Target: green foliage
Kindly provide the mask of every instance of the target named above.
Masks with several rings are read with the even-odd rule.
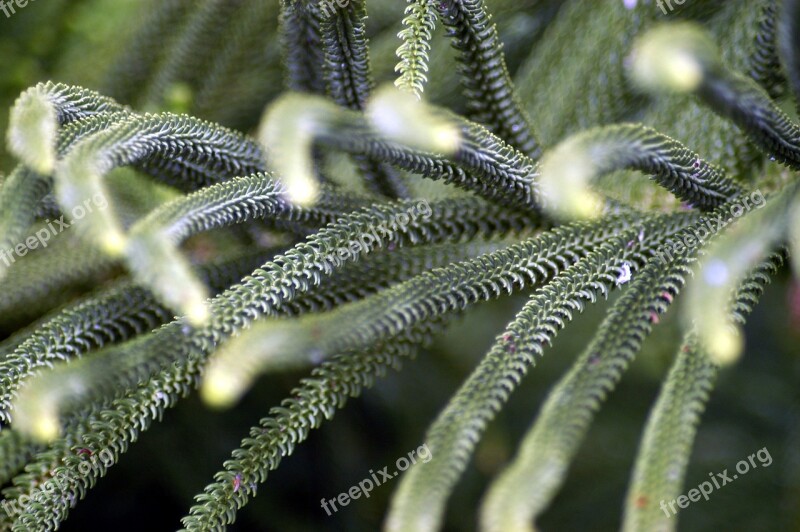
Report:
[[[435,29],[436,17],[434,2],[427,0],[410,0],[406,10],[406,17],[403,21],[405,28],[397,35],[404,43],[397,49],[397,55],[400,60],[394,70],[400,74],[395,82],[396,86],[401,89],[410,91],[418,97],[421,97],[427,78],[429,54],[431,46],[432,35]]]
[[[625,501],[624,530],[674,530],[679,518],[664,516],[658,502],[681,495],[702,412],[719,378],[735,373],[746,318],[789,257],[800,255],[800,127],[784,109],[800,100],[797,0],[687,3],[666,15],[652,2],[553,0],[409,0],[407,5],[387,0],[282,0],[267,8],[258,0],[153,0],[138,8],[140,22],[121,52],[104,58],[103,75],[79,73],[32,85],[14,100],[7,118],[8,175],[0,184],[0,342],[0,473],[3,500],[0,529],[57,530],[82,498],[158,420],[198,389],[207,406],[226,409],[262,387],[265,376],[306,376],[251,429],[181,520],[186,530],[224,530],[298,444],[382,377],[417,357],[431,358],[432,346],[477,304],[521,294],[526,301],[445,404],[424,437],[433,459],[404,473],[388,506],[383,527],[400,532],[447,528],[447,504],[482,442],[491,441],[490,423],[509,409],[511,396],[565,328],[589,307],[620,291],[591,339],[577,333],[585,348],[547,397],[513,460],[492,481],[477,516],[484,531],[533,530],[562,488],[598,413],[672,303],[678,303],[680,348],[648,418]],[[57,3],[17,15],[21,29],[35,13],[57,28],[58,13],[86,13]],[[86,470],[86,457],[103,451],[111,458]],[[46,488],[56,478],[71,479],[56,490]],[[434,31],[445,30],[451,54]],[[84,9],[113,4],[84,0]],[[728,220],[711,231],[708,221]]]

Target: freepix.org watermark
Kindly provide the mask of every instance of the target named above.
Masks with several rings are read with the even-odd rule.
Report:
[[[745,459],[738,461],[735,467],[736,473],[729,473],[727,468],[720,473],[709,473],[710,480],[702,482],[695,488],[689,490],[687,494],[682,495],[670,501],[660,500],[660,507],[667,517],[673,517],[678,511],[675,506],[681,509],[685,509],[693,502],[698,502],[702,496],[707,502],[711,493],[738,479],[740,475],[744,475],[760,466],[769,467],[773,460],[767,448],[765,447],[752,454]]]
[[[336,6],[338,5],[339,8],[346,8],[349,4],[351,0],[326,0],[321,3],[321,13],[325,19],[331,18],[336,12]]]
[[[682,6],[688,0],[656,0],[656,4],[662,11],[664,15],[672,12],[675,8],[673,4],[678,6]]]
[[[70,222],[65,221],[65,214],[56,220],[46,220],[44,226],[26,239],[10,249],[0,250],[0,261],[7,267],[16,262],[17,258],[25,256],[28,252],[39,248],[46,248],[50,239],[63,232],[96,208],[102,210],[108,207],[108,201],[101,193],[97,193],[91,198],[85,200],[82,205],[75,206],[72,210]]]
[[[26,7],[30,2],[34,2],[36,0],[0,0],[0,8],[7,18],[9,18],[16,13],[17,8],[21,9]]]
[[[666,242],[656,253],[660,261],[665,264],[673,259],[673,252],[681,253],[702,243],[711,236],[719,232],[736,218],[740,217],[754,208],[759,209],[767,203],[760,189],[748,194],[744,194],[731,203],[728,211],[730,216],[726,217],[723,213],[718,213],[715,219],[705,217],[700,219],[701,223],[692,229],[691,233],[685,233],[682,238],[674,238]]]
[[[88,449],[80,449],[75,452],[83,458],[76,471],[67,469],[56,469],[48,479],[40,484],[28,494],[23,494],[15,499],[2,501],[0,505],[5,513],[12,518],[24,512],[30,504],[40,504],[43,499],[55,497],[68,498],[77,487],[82,479],[92,474],[98,475],[102,470],[111,467],[115,460],[114,453],[109,449],[104,449],[96,454]]]
[[[329,516],[338,511],[337,502],[340,507],[346,507],[351,501],[359,498],[363,495],[366,499],[370,497],[370,492],[375,488],[390,480],[417,463],[418,458],[423,464],[429,462],[433,457],[426,443],[414,450],[410,451],[406,456],[402,456],[396,460],[395,464],[396,470],[389,472],[389,466],[384,467],[376,473],[371,468],[369,471],[370,477],[361,480],[358,484],[351,487],[346,491],[331,499],[327,500],[325,498],[321,499],[321,506]]]

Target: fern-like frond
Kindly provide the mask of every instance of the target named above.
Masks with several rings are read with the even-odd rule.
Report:
[[[358,111],[363,111],[370,96],[374,83],[371,75],[366,34],[366,22],[367,13],[365,0],[352,0],[342,7],[322,0],[312,8],[315,15],[319,17],[320,42],[324,56],[323,67],[326,83],[326,93],[338,106]],[[372,191],[392,198],[409,197],[409,190],[395,170],[377,159],[358,155],[354,157],[367,187]]]
[[[474,121],[486,126],[501,139],[535,161],[542,154],[539,144],[532,131],[531,122],[517,97],[502,51],[502,45],[495,25],[487,13],[484,0],[443,0],[435,2],[441,19],[446,28],[459,55],[459,74],[465,93],[468,108]]]
[[[57,159],[82,138],[109,127],[117,117],[129,115],[128,110],[111,99],[89,90],[62,84],[56,84],[48,82],[36,85],[21,95],[14,105],[8,135],[11,148],[22,161],[27,164],[16,168],[0,187],[0,249],[10,249],[16,246],[33,223],[38,206],[51,187],[50,175]],[[40,110],[31,116],[30,107]],[[6,268],[0,264],[0,278]]]
[[[202,189],[190,195],[181,197],[161,207],[134,225],[130,230],[125,249],[126,262],[136,281],[152,289],[165,305],[181,315],[185,314],[194,325],[202,324],[209,317],[206,302],[208,292],[193,272],[191,266],[176,247],[187,238],[200,232],[243,223],[250,220],[266,218],[273,222],[280,221],[318,227],[334,221],[341,215],[367,203],[366,199],[343,194],[325,187],[317,204],[309,209],[299,208],[285,201],[283,188],[269,174],[255,174],[249,177],[237,178]]]
[[[289,196],[295,202],[304,205],[315,202],[317,191],[317,178],[312,148],[314,142],[324,142],[357,156],[357,160],[369,165],[371,160],[382,160],[403,167],[384,153],[371,148],[367,140],[354,139],[344,147],[335,144],[346,132],[345,127],[366,129],[364,136],[375,134],[361,115],[355,111],[339,107],[324,98],[290,94],[281,98],[269,108],[262,123],[260,137],[270,156],[271,162],[277,173],[286,183]],[[456,149],[458,132],[454,124],[446,119],[434,115],[422,103],[405,101],[397,93],[393,99],[389,94],[389,102],[383,103],[388,96],[377,97],[371,106],[379,108],[367,114],[379,130],[383,126],[386,136],[398,138],[400,143],[413,138],[413,146],[435,152],[450,153]],[[405,116],[393,107],[399,105],[411,116]]]
[[[652,103],[640,118],[642,122],[682,142],[726,170],[730,177],[739,181],[752,181],[760,177],[759,171],[768,158],[749,141],[745,133],[725,118],[715,113],[698,99],[684,94],[660,94],[651,99]],[[720,44],[723,60],[730,68],[743,72],[755,73],[758,49],[754,42],[761,31],[759,16],[762,8],[773,0],[758,0],[754,3],[741,0],[733,0],[715,7],[712,17],[702,21],[715,40]],[[670,13],[670,22],[676,22]]]
[[[619,281],[622,272],[639,270],[646,260],[644,253],[664,240],[665,234],[681,228],[688,220],[661,220],[644,222],[644,240],[638,244],[637,230],[627,231],[609,239],[593,253],[556,276],[552,282],[537,290],[452,399],[430,428],[424,440],[436,459],[422,468],[413,469],[407,472],[393,498],[386,524],[387,530],[434,530],[439,527],[446,501],[486,426],[502,406],[529,368],[561,329],[587,304],[607,295]]]
[[[12,250],[18,243],[26,237],[26,233],[34,223],[37,207],[50,189],[50,181],[43,176],[20,165],[0,184],[0,251]],[[0,266],[0,279],[4,278],[7,268],[11,265],[1,261]]]
[[[765,90],[771,99],[776,100],[783,95],[787,80],[784,71],[779,54],[780,39],[781,11],[780,2],[769,0],[762,5],[757,34],[751,54],[749,76]]]
[[[683,24],[658,28],[640,38],[633,56],[632,73],[639,84],[653,92],[676,91],[693,93],[714,111],[739,126],[757,146],[774,159],[796,169],[800,167],[800,128],[770,98],[763,88],[750,78],[727,68],[721,61],[718,48],[703,30],[693,25]]]
[[[718,369],[707,355],[697,335],[689,332],[677,354],[676,359],[650,415],[642,440],[626,502],[623,529],[630,532],[642,530],[676,530],[678,517],[668,513],[660,503],[676,499],[682,487],[699,419],[711,392]],[[742,324],[757,302],[765,287],[784,261],[783,253],[774,253],[749,272],[746,280],[740,284],[735,295],[736,321]]]
[[[690,334],[685,340],[668,375],[648,420],[626,503],[626,514],[622,529],[628,532],[643,530],[676,530],[677,517],[657,507],[656,500],[662,504],[677,497],[681,488],[691,449],[699,420],[713,387],[717,370],[695,337]]]
[[[289,90],[320,95],[324,94],[325,88],[325,79],[323,73],[323,55],[318,17],[314,16],[308,6],[309,2],[301,0],[281,0],[280,32],[283,46],[286,65],[286,85]]]
[[[21,339],[16,340],[13,351],[8,352],[0,361],[0,419],[8,423],[11,401],[21,383],[43,367],[50,367],[58,361],[67,361],[104,346],[123,342],[150,331],[172,319],[173,314],[158,303],[151,293],[129,281],[123,281],[58,311],[39,322],[34,330]],[[199,277],[208,284],[211,293],[217,293],[229,287],[263,261],[265,252],[239,254],[198,268]]]
[[[526,436],[513,463],[495,482],[486,497],[482,511],[482,522],[486,530],[527,529],[549,504],[561,485],[571,462],[596,412],[636,355],[647,335],[679,293],[688,278],[698,250],[685,247],[666,260],[661,253],[651,260],[612,309],[600,327],[598,334],[549,396],[536,422]],[[679,239],[696,234],[706,223],[704,219],[674,236]],[[728,214],[728,206],[715,210],[712,216]],[[744,298],[751,291],[744,291],[739,298]],[[766,279],[758,278],[764,285]]]
[[[101,113],[108,113],[118,115],[127,115],[131,113],[130,109],[111,98],[89,89],[60,83],[44,82],[38,84],[24,92],[15,102],[13,114],[26,115],[25,109],[32,105],[39,107],[45,105],[51,109],[44,114],[35,116],[33,121],[20,119],[11,121],[9,136],[13,138],[14,136],[26,137],[24,130],[27,126],[39,130],[50,131],[56,134],[56,129],[46,123],[51,120],[55,120],[59,128],[75,121]],[[31,139],[35,144],[43,139]],[[50,141],[56,140],[50,135]],[[11,141],[12,146],[18,143]],[[39,124],[42,120],[46,124]]]
[[[175,115],[166,114],[129,117],[108,129],[82,139],[57,163],[55,189],[60,205],[65,212],[73,213],[82,208],[88,217],[82,225],[89,237],[103,249],[112,254],[119,254],[125,246],[124,232],[111,204],[103,209],[86,209],[85,204],[90,198],[107,197],[106,188],[103,183],[104,176],[114,168],[141,163],[148,169],[166,170],[162,176],[178,177],[176,181],[168,180],[168,184],[174,184],[187,191],[239,175],[246,175],[264,170],[264,156],[257,144],[236,133],[204,121]]]
[[[710,210],[744,191],[742,187],[726,177],[724,171],[707,162],[677,141],[639,124],[622,124],[587,130],[569,138],[547,153],[542,162],[540,182],[548,201],[546,207],[556,214],[569,217],[586,217],[595,214],[603,203],[603,199],[589,187],[602,175],[625,169],[641,171],[683,200],[703,210]]]
[[[74,460],[76,447],[113,450],[113,464],[152,422],[195,386],[197,376],[203,370],[198,363],[199,353],[195,352],[157,378],[150,380],[128,395],[114,400],[106,406],[95,407],[86,414],[69,417],[65,437],[51,444],[50,449],[37,456],[29,469],[40,473],[22,475],[15,479],[15,489],[3,492],[9,501],[17,500],[23,492],[34,498],[37,489],[48,477],[47,469],[53,464],[65,464],[58,472],[77,481],[65,495],[79,499],[105,472],[109,464],[87,470],[80,469],[80,460]],[[323,420],[315,415],[324,409],[332,416],[335,409],[343,406],[347,397],[356,396],[390,368],[398,369],[402,359],[412,357],[416,351],[414,345],[426,342],[442,325],[424,324],[401,340],[370,353],[337,357],[314,371],[312,378],[305,380],[283,407],[274,409],[274,417],[262,420],[262,428],[252,429],[260,436],[243,441],[245,449],[233,454],[240,456],[248,452],[253,443],[268,447],[271,451],[257,455],[263,466],[254,461],[252,467],[274,468],[280,460],[278,453],[285,453]],[[71,507],[60,500],[47,500],[20,515],[17,526],[38,530],[48,519],[63,520]],[[212,486],[207,491],[219,497],[214,504],[194,509],[192,513],[217,513],[213,519],[232,520],[236,507],[242,503],[237,489],[231,493],[228,486]],[[321,308],[330,309],[347,296],[348,289],[339,283],[331,283],[295,299],[295,303],[307,305],[307,309]],[[267,474],[247,469],[247,489],[255,491],[253,481]],[[279,307],[278,313],[286,311],[288,307]],[[240,463],[234,462],[234,466],[249,467]],[[129,424],[133,419],[133,429]]]
[[[310,135],[317,141],[346,152],[373,156],[409,171],[429,178],[443,180],[497,202],[529,210],[537,210],[539,201],[535,162],[499,139],[481,126],[442,110],[433,109],[435,116],[424,121],[430,125],[426,131],[408,118],[430,116],[424,109],[410,117],[392,113],[392,121],[384,118],[383,109],[387,107],[380,100],[374,113],[368,110],[369,123],[359,114],[334,108],[326,101],[292,97],[279,114],[291,119],[294,130],[307,121],[307,116],[298,122],[298,110],[312,106],[314,123],[312,132],[304,131],[300,146],[307,146],[312,140],[306,137]],[[287,170],[277,172],[282,176],[298,176],[298,198],[313,197],[314,180],[310,152],[301,149],[291,153],[292,160],[279,163]],[[285,146],[288,138],[298,141],[294,134],[286,135],[286,121],[267,118],[262,136],[267,146]],[[422,144],[426,149],[407,147],[399,143],[416,137],[416,145]],[[450,158],[439,154],[446,146],[456,150]],[[288,157],[287,150],[276,149],[275,157]],[[453,135],[453,126],[457,126],[457,135]]]
[[[730,299],[738,284],[744,279],[748,272],[780,245],[787,242],[789,237],[787,231],[792,205],[800,191],[800,181],[789,185],[775,197],[765,199],[762,195],[759,202],[754,201],[751,207],[756,209],[745,216],[711,246],[695,281],[691,283],[687,296],[687,318],[690,327],[696,327],[699,339],[713,362],[724,365],[737,360],[743,348],[742,333],[731,326],[728,319],[730,315]],[[731,216],[742,215],[743,205],[732,205]],[[736,212],[733,207],[740,208]]]
[[[402,90],[412,92],[417,98],[421,98],[427,79],[429,52],[431,48],[430,44],[436,23],[436,8],[433,0],[408,0],[408,5],[405,10],[405,17],[402,21],[404,28],[398,35],[402,43],[395,53],[399,61],[395,68],[399,75],[395,82],[395,86]]]
[[[67,153],[61,163],[62,170],[69,170],[72,163],[89,165],[104,173],[116,167],[139,163],[143,171],[162,179],[168,184],[187,192],[234,177],[247,175],[265,170],[264,155],[258,144],[241,134],[209,122],[185,116],[164,113],[152,115],[130,116],[107,130],[84,138]]]
[[[468,261],[428,272],[357,303],[341,307],[332,313],[308,316],[298,320],[268,320],[256,325],[216,353],[210,362],[203,389],[207,398],[216,404],[229,405],[244,393],[258,374],[280,366],[304,365],[322,360],[341,352],[363,350],[378,342],[386,342],[403,331],[425,321],[453,312],[462,311],[476,303],[519,291],[527,287],[537,287],[577,262],[607,239],[640,223],[639,217],[623,216],[588,224],[579,223],[556,229],[497,252]]]
[[[568,468],[596,412],[607,395],[611,392],[659,317],[678,294],[690,272],[689,267],[697,250],[690,252],[685,247],[676,257],[666,263],[653,259],[633,282],[628,290],[614,306],[600,328],[600,332],[550,395],[537,421],[526,436],[515,460],[495,482],[487,495],[482,512],[482,521],[485,530],[528,530],[537,516],[546,508],[562,483]],[[740,292],[736,305],[742,315],[748,312],[768,280],[764,273],[775,273],[780,262],[777,257],[765,263]],[[636,498],[635,508],[649,508],[655,498]],[[695,234],[699,225],[691,227],[677,236]],[[631,530],[650,530],[641,524]]]
[[[388,532],[465,528],[467,516],[444,512],[475,451],[479,473],[495,471],[509,440],[485,432],[532,366],[576,315],[617,288],[623,292],[546,401],[509,467],[490,484],[477,525],[489,531],[534,530],[566,480],[589,428],[662,315],[688,285],[680,350],[647,423],[626,500],[624,530],[675,529],[658,503],[681,490],[700,416],[719,366],[737,358],[743,322],[788,258],[800,273],[800,150],[800,128],[784,109],[790,96],[800,103],[800,62],[795,48],[800,0],[731,0],[720,2],[517,0],[280,0],[271,8],[259,0],[147,0],[136,2],[53,0],[14,16],[11,39],[0,38],[12,62],[0,75],[0,122],[10,122],[5,139],[17,168],[0,159],[0,430],[0,530],[45,532],[60,528],[75,506],[166,411],[195,391],[210,406],[230,406],[266,373],[290,370],[310,372],[244,438],[182,520],[185,530],[225,530],[277,466],[351,398],[443,338],[413,384],[433,400],[465,353],[497,316],[466,316],[468,331],[446,327],[480,303],[528,291],[527,301],[445,403],[425,434],[430,463],[404,470],[383,523]],[[403,383],[387,382],[356,414],[371,414],[374,401],[394,398]],[[131,34],[118,63],[99,40]],[[71,80],[74,85],[40,82],[10,101],[33,77]],[[79,86],[97,86],[98,72],[110,66],[105,95]],[[359,525],[336,507],[331,527]],[[441,24],[451,47],[434,36]],[[292,373],[271,377],[281,387]]]
[[[366,16],[365,0],[354,0],[341,7],[321,1],[312,7],[312,13],[319,18],[320,38],[324,56],[323,68],[327,85],[327,94],[334,102],[343,107],[354,110],[363,110],[373,87],[369,64],[365,22]]]
[[[80,405],[134,386],[186,355],[180,345],[207,353],[222,340],[260,316],[273,314],[275,308],[292,300],[344,264],[385,245],[421,244],[463,239],[479,235],[501,234],[537,219],[491,206],[476,200],[445,200],[421,207],[410,201],[386,205],[376,204],[346,216],[255,272],[234,288],[210,301],[211,317],[207,326],[192,330],[184,319],[178,320],[158,333],[121,347],[121,353],[111,349],[58,368],[29,380],[16,399],[13,409],[18,428],[25,427],[43,439],[51,439],[59,433],[59,412],[68,412]],[[367,242],[360,250],[351,249],[351,244],[381,225],[392,228],[383,240]],[[406,225],[400,224],[397,218],[400,214],[409,218]],[[469,213],[483,212],[482,217],[464,216]],[[346,256],[336,253],[341,249],[349,249]]]
[[[443,267],[513,245],[519,240],[518,236],[495,236],[488,238],[474,238],[467,242],[427,245],[381,251],[369,259],[346,265],[322,280],[316,290],[282,306],[288,316],[294,316],[305,313],[304,309],[308,308],[313,312],[323,312],[333,306],[324,297],[316,307],[310,302],[316,298],[314,294],[327,286],[336,286],[343,294],[337,300],[338,305],[354,302],[417,276],[430,269]]]
[[[485,531],[530,530],[535,520],[550,503],[563,483],[567,471],[597,411],[607,396],[612,392],[654,326],[680,292],[690,272],[689,268],[697,251],[683,248],[682,252],[665,262],[655,257],[651,259],[612,308],[599,328],[596,336],[549,395],[535,423],[524,438],[513,462],[493,483],[485,498],[481,513],[481,522]],[[698,226],[694,224],[675,235],[677,239],[694,233]]]
[[[0,238],[10,247],[14,247],[30,228],[52,187],[52,174],[40,174],[20,164],[0,186],[0,207],[5,207],[0,213]],[[55,148],[56,156],[61,157],[83,138],[105,130],[117,121],[120,113],[100,112],[72,122],[62,128],[58,132]],[[40,213],[56,219],[60,213],[54,210]]]
[[[372,386],[377,377],[382,377],[388,369],[399,369],[403,360],[414,357],[418,346],[428,346],[434,334],[443,328],[443,320],[434,320],[411,329],[388,344],[378,346],[365,352],[338,355],[314,370],[310,378],[305,379],[280,406],[272,409],[269,416],[259,421],[259,425],[251,429],[249,436],[224,464],[225,470],[215,474],[215,482],[206,487],[203,494],[196,496],[196,503],[182,521],[186,531],[214,529],[221,529],[235,520],[236,513],[256,492],[258,484],[265,481],[269,472],[278,466],[283,457],[289,455],[297,444],[306,439],[310,431],[319,427],[323,421],[333,417],[337,409],[342,408],[349,397],[357,397],[363,389]],[[237,477],[240,483],[232,482]]]
[[[69,308],[42,324],[9,355],[0,362],[0,373],[3,379],[0,383],[3,421],[9,421],[8,413],[11,400],[21,381],[42,367],[51,366],[57,361],[71,359],[98,347],[132,338],[137,335],[151,330],[171,318],[170,313],[155,303],[152,297],[144,290],[128,283],[124,283],[97,296]]]
[[[2,492],[9,504],[17,503],[17,512],[2,515],[4,528],[15,530],[33,530],[40,531],[56,529],[70,511],[73,501],[83,498],[87,491],[128,448],[130,444],[138,439],[139,432],[145,430],[181,397],[187,395],[193,384],[190,372],[178,368],[141,386],[138,390],[78,419],[77,426],[64,438],[53,443],[45,450],[37,455],[27,468],[28,473],[14,478],[14,488],[8,488]],[[43,490],[52,477],[71,479],[68,484],[58,486],[59,497],[48,497]],[[106,456],[87,469],[81,467],[84,461],[85,451],[111,453],[111,464]],[[28,495],[31,503],[20,508],[19,502],[22,495]]]
[[[45,448],[42,444],[33,442],[28,438],[17,431],[8,428],[0,431],[0,482],[6,484],[15,475],[19,473],[23,468],[36,454]]]

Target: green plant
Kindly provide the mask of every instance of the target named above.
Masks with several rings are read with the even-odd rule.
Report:
[[[447,501],[490,421],[558,334],[587,306],[621,290],[592,339],[549,396],[513,461],[491,485],[479,513],[484,530],[529,530],[559,490],[593,418],[670,304],[684,299],[682,344],[647,425],[623,512],[625,530],[667,530],[678,524],[657,505],[680,495],[696,428],[719,368],[735,363],[744,348],[740,326],[794,247],[794,273],[800,226],[800,128],[778,103],[800,95],[800,68],[796,55],[798,1],[689,2],[665,16],[653,3],[641,2],[410,0],[399,39],[396,87],[374,87],[366,23],[368,2],[331,3],[282,0],[278,11],[256,1],[168,0],[156,4],[100,92],[58,82],[41,82],[22,93],[9,113],[8,148],[20,161],[0,187],[0,247],[20,256],[2,263],[4,312],[20,312],[18,330],[0,345],[0,459],[6,504],[2,524],[12,530],[56,529],[83,495],[151,424],[196,388],[211,406],[231,407],[262,374],[293,369],[311,373],[251,431],[181,522],[187,530],[223,530],[284,458],[348,400],[425,348],[470,306],[509,294],[527,292],[527,301],[431,425],[424,439],[434,459],[401,477],[384,523],[387,531],[440,529]],[[546,29],[523,40],[534,52],[508,46],[517,71],[513,81],[488,4],[504,15],[525,11]],[[434,80],[452,60],[434,54],[435,26],[442,24],[453,46],[462,100]],[[72,226],[47,249],[23,258],[33,243],[42,247],[63,212]],[[389,27],[389,2],[373,2],[379,27]],[[86,456],[110,449],[112,459],[85,470]],[[42,490],[53,478],[70,478],[65,490]],[[388,45],[377,37],[375,64],[386,60]],[[76,298],[90,282],[109,278],[107,285]],[[267,106],[260,126],[251,117]]]

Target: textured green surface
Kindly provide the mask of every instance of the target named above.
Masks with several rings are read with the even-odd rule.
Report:
[[[798,248],[800,128],[794,120],[800,88],[798,0],[693,1],[663,12],[657,2],[558,0],[268,0],[41,0],[0,18],[0,129],[6,132],[0,156],[0,286],[0,530],[186,529],[191,530],[608,530],[796,529],[800,523],[800,419],[797,394],[800,291],[789,266]],[[668,518],[659,507],[763,447],[774,460]],[[322,505],[424,443],[432,456],[329,515]],[[77,216],[100,194],[108,206]],[[225,386],[227,374],[245,383],[235,394]],[[302,167],[306,181],[280,172]],[[69,227],[53,230],[63,213]]]

